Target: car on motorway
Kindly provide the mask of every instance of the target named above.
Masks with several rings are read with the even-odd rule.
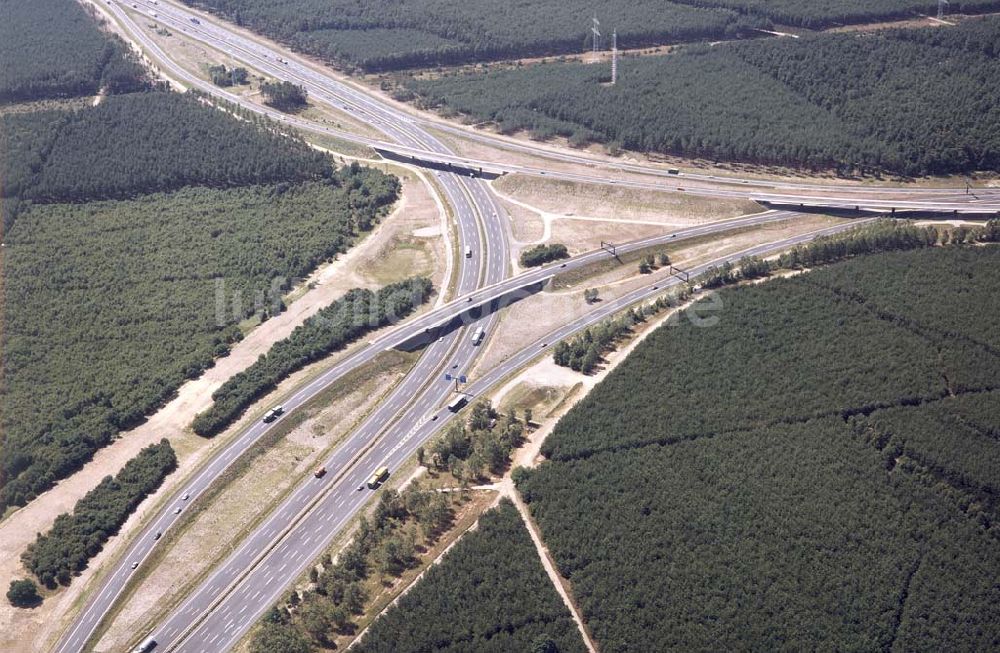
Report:
[[[284,410],[283,405],[279,405],[269,410],[265,414],[263,418],[263,422],[268,423],[275,421],[279,416],[283,414]]]
[[[156,532],[153,539],[155,540],[159,540],[161,537],[163,532],[159,531],[157,532]]]
[[[182,497],[183,502],[184,501],[187,501],[189,498],[189,493],[185,493]]]
[[[320,467],[314,471],[314,476],[317,478],[321,478],[326,475],[327,471],[325,467]]]
[[[179,506],[175,508],[174,513],[175,514],[179,514],[182,512],[182,508]]]
[[[131,653],[147,653],[152,650],[157,646],[157,642],[151,637],[149,637],[144,640],[141,643],[131,650]]]
[[[138,561],[131,563],[131,569],[135,569],[139,566],[139,562]]]

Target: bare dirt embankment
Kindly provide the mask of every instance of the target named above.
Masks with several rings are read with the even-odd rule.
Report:
[[[429,264],[418,272],[431,272],[436,288],[441,288],[444,266],[437,263],[446,258],[444,240],[440,235],[441,213],[429,190],[412,172],[396,170],[404,183],[401,198],[394,210],[364,240],[334,262],[320,268],[289,295],[294,298],[287,311],[255,328],[224,358],[202,376],[181,386],[175,397],[136,429],[121,434],[115,442],[99,451],[83,469],[0,522],[0,579],[30,577],[20,561],[20,555],[38,532],[47,531],[58,514],[71,511],[76,502],[105,476],[114,474],[143,448],[167,436],[178,453],[179,467],[154,496],[146,500],[119,533],[69,587],[58,591],[37,608],[30,610],[13,609],[6,601],[0,602],[0,651],[42,650],[77,611],[85,598],[84,589],[96,572],[113,557],[150,510],[195,469],[230,440],[240,426],[256,416],[252,412],[227,433],[208,441],[195,435],[188,428],[195,415],[210,405],[212,392],[233,375],[247,368],[276,341],[288,336],[296,326],[353,287],[376,287],[392,275],[364,276],[365,266],[392,256],[396,241],[417,241]],[[399,279],[409,275],[409,270],[399,269]],[[277,393],[289,390],[286,383]]]

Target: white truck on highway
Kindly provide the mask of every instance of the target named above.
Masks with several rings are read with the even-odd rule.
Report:
[[[454,398],[448,403],[447,408],[450,412],[454,413],[461,409],[467,402],[467,397],[464,395],[459,395]]]
[[[471,339],[474,347],[480,345],[484,338],[485,334],[485,330],[481,327],[477,327],[473,334]]]

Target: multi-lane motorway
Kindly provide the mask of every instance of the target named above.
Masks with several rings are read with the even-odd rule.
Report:
[[[222,651],[232,646],[370,498],[370,492],[356,489],[375,466],[385,463],[395,469],[453,415],[440,407],[451,386],[441,379],[444,370],[460,372],[469,368],[477,351],[461,328],[433,339],[412,371],[324,463],[331,472],[325,479],[305,479],[289,496],[153,633],[159,650]],[[562,269],[561,263],[505,280],[509,268],[508,223],[485,181],[447,173],[435,176],[455,214],[460,248],[471,247],[471,257],[461,257],[455,287],[458,298],[395,329],[348,357],[298,391],[284,405],[292,412],[348,371],[366,363],[386,349],[400,345],[459,316],[465,321],[476,319],[468,310],[542,281]],[[183,31],[267,74],[305,85],[313,98],[348,111],[386,135],[386,142],[345,134],[301,119],[285,119],[299,127],[330,133],[411,156],[469,166],[492,165],[455,156],[427,130],[424,121],[312,67],[202,17],[165,2],[136,2],[136,6],[158,14],[157,20]],[[136,538],[56,648],[60,651],[80,651],[126,587],[135,563],[140,563],[155,549],[157,533],[164,532],[213,480],[272,426],[257,423],[242,432],[191,479]],[[659,291],[648,286],[607,304],[529,345],[470,385],[468,391],[475,395],[545,351],[547,345]],[[955,190],[916,190],[917,200],[881,200],[869,186],[836,190],[849,205],[935,209],[969,208],[970,202]],[[262,113],[274,112],[194,78],[162,52],[117,0],[106,6],[121,24],[178,79]],[[789,218],[791,213],[769,212],[679,231],[619,247],[618,252]],[[653,168],[665,180],[616,182],[643,187],[667,188],[694,184],[690,191],[715,196],[747,197],[751,190],[737,186],[739,180],[686,176],[682,181],[668,178],[669,173]],[[830,189],[801,184],[790,193],[767,193],[768,197],[798,202],[831,200],[824,195],[802,195]],[[508,166],[505,171],[607,182],[606,177],[557,173],[539,168]],[[737,254],[775,252],[820,234],[814,233]],[[564,263],[568,270],[586,265],[610,254],[596,250]],[[578,155],[544,152],[543,156],[575,159]],[[991,210],[993,198],[987,195],[977,206]],[[482,318],[488,330],[497,316]],[[629,173],[628,165],[611,163]],[[524,146],[502,143],[507,148]]]
[[[313,563],[370,498],[364,483],[371,470],[384,463],[394,470],[401,467],[420,445],[456,416],[446,409],[415,405],[403,419],[370,446],[352,466],[350,457],[361,442],[342,446],[335,455],[337,468],[346,470],[342,476],[330,482],[313,478],[307,479],[296,490],[297,501],[287,503],[260,526],[242,546],[228,557],[212,576],[151,635],[165,650],[207,653],[226,650],[238,642],[257,619],[287,591],[287,585]],[[674,277],[637,290],[573,321],[530,343],[463,390],[477,397],[507,376],[546,352],[550,345],[627,307],[683,281]],[[748,255],[764,255],[782,250],[820,235],[842,230],[853,225],[842,225],[756,247],[695,267],[690,273],[698,274],[713,265]]]
[[[346,112],[384,132],[388,128],[421,133],[423,139],[433,141],[433,145],[395,138],[388,142],[351,133],[278,112],[219,88],[177,65],[162,51],[144,29],[132,22],[119,0],[104,0],[121,22],[132,25],[131,35],[166,68],[169,74],[192,87],[305,130],[324,133],[398,155],[496,173],[517,173],[584,182],[616,183],[631,187],[681,191],[702,197],[758,199],[781,204],[848,209],[955,212],[987,215],[1000,213],[1000,190],[980,189],[975,196],[966,195],[962,189],[911,186],[890,187],[855,184],[824,185],[820,183],[753,179],[690,173],[675,176],[665,167],[601,159],[585,154],[563,151],[458,127],[416,116],[279,48],[267,46],[261,38],[251,39],[217,21],[166,1],[136,0],[131,4],[160,22],[271,76],[300,84],[309,91],[311,97]],[[451,152],[430,132],[431,128],[485,143],[500,150],[523,152],[542,159],[588,167],[593,173],[578,171],[570,172],[536,166],[464,157]],[[650,176],[650,181],[610,178],[610,172]]]

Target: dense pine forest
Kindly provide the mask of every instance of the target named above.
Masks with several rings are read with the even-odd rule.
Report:
[[[369,228],[396,193],[396,180],[371,169],[354,166],[337,171],[329,180],[292,185],[251,186],[235,189],[191,188],[129,200],[66,204],[37,204],[22,212],[6,235],[5,276],[6,323],[3,337],[5,442],[2,452],[2,505],[20,505],[84,463],[119,430],[133,426],[168,397],[185,379],[197,376],[240,335],[234,323],[254,313],[280,310],[279,297],[294,280],[351,245],[361,228]]]
[[[129,197],[194,185],[221,188],[280,182],[295,182],[332,177],[333,168],[328,157],[259,119],[249,123],[231,118],[194,94],[146,92],[108,98],[98,106],[74,111],[48,111],[0,115],[0,139],[9,144],[0,171],[12,180],[0,190],[4,196],[44,202],[74,202]]]
[[[512,6],[479,0],[457,3],[446,0],[419,0],[404,3],[397,0],[378,0],[361,3],[351,0],[294,0],[278,3],[267,0],[185,0],[188,4],[215,11],[231,20],[283,41],[303,51],[348,66],[377,71],[584,51],[591,46],[590,29],[594,6],[587,2],[544,0]],[[599,9],[598,18],[606,25],[614,25],[621,39],[635,46],[690,40],[739,36],[770,24],[766,19],[743,15],[727,9],[690,7],[678,2],[639,0]]]
[[[682,0],[605,3],[598,7],[576,0],[570,2],[540,1],[513,6],[478,0],[455,4],[444,0],[419,0],[404,3],[397,0],[382,0],[360,3],[349,0],[290,0],[279,3],[263,0],[184,0],[189,4],[216,12],[229,19],[287,43],[300,50],[348,67],[371,72],[583,52],[592,46],[590,17],[594,14],[601,22],[604,35],[601,45],[607,50],[612,29],[617,30],[620,42],[630,48],[698,40],[725,39],[760,35],[759,29],[772,29],[776,23],[808,28],[825,28],[844,24],[908,18],[937,13],[937,0],[840,0],[820,3],[795,0]],[[978,13],[1000,9],[1000,0],[953,0],[948,11]]]
[[[483,653],[506,653],[512,651],[539,651],[562,653],[583,652],[585,648],[570,616],[543,569],[534,547],[515,507],[506,499],[498,507],[481,516],[477,530],[467,533],[439,564],[431,567],[417,585],[374,623],[356,649],[362,653],[409,651],[429,651]]]
[[[937,0],[826,0],[822,2],[810,2],[802,0],[673,0],[679,3],[696,7],[732,9],[746,15],[766,18],[782,25],[798,26],[815,29],[850,24],[911,18],[936,14],[938,7]],[[948,14],[965,13],[976,13],[1000,9],[1000,3],[995,0],[952,0],[947,7]]]
[[[1,0],[0,8],[0,104],[96,94],[101,88],[110,93],[134,92],[149,84],[145,70],[121,40],[104,33],[79,2],[72,0]]]
[[[360,234],[370,230],[398,194],[398,180],[355,164],[335,170],[331,159],[277,125],[229,107],[231,116],[197,94],[178,95],[151,89],[141,70],[76,2],[2,0],[0,29],[18,36],[0,42],[0,48],[21,47],[18,57],[5,55],[4,63],[31,60],[24,67],[2,66],[6,88],[20,89],[5,99],[23,100],[97,92],[99,86],[111,94],[96,106],[75,109],[21,110],[0,114],[0,171],[4,229],[4,315],[0,398],[3,445],[0,449],[0,511],[25,503],[86,463],[96,451],[166,401],[184,380],[196,377],[241,336],[236,324],[253,315],[265,317],[281,309],[280,296],[317,265],[346,250]],[[47,76],[46,67],[73,72],[67,78]]]
[[[593,140],[635,150],[764,164],[782,164],[854,172],[887,172],[909,175],[938,174],[1000,169],[1000,135],[992,126],[1000,123],[1000,60],[995,43],[1000,42],[1000,18],[968,20],[955,28],[887,30],[874,35],[828,34],[796,39],[772,39],[686,48],[672,55],[622,59],[617,84],[609,87],[610,69],[607,64],[554,63],[482,73],[454,73],[436,79],[414,78],[405,82],[423,107],[445,106],[481,121],[492,121],[504,134],[526,129],[538,140],[561,134],[577,145]]]
[[[603,651],[728,649],[987,650],[1000,639],[996,569],[1000,566],[997,494],[1000,366],[1000,328],[991,309],[998,301],[1000,248],[950,246],[864,256],[788,279],[719,292],[718,323],[708,329],[685,319],[651,334],[616,370],[558,424],[542,449],[550,461],[519,478],[521,488]]]

